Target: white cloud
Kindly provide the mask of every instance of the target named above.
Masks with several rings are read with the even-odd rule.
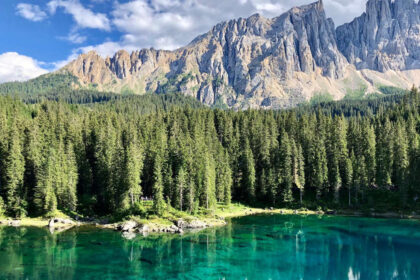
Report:
[[[94,13],[93,11],[86,8],[77,0],[53,0],[48,3],[48,6],[51,14],[55,14],[57,8],[63,8],[66,13],[72,15],[78,27],[83,28],[90,28],[99,29],[107,31],[111,30],[109,19],[105,14],[101,13]]]
[[[77,28],[73,28],[67,36],[63,37],[59,37],[59,39],[65,40],[70,42],[74,44],[79,44],[84,43],[87,39],[87,37],[79,34]]]
[[[0,54],[0,83],[14,81],[24,81],[38,76],[47,73],[48,71],[39,66],[43,63],[37,61],[32,58],[27,56],[21,55],[15,52],[8,52],[6,53]]]
[[[35,22],[44,20],[47,16],[47,14],[43,11],[42,11],[38,5],[34,5],[25,3],[19,3],[16,8],[17,12],[17,14],[23,17],[24,18]]]
[[[81,35],[76,32],[72,32],[65,38],[69,41],[76,44],[80,44],[86,41],[87,37]]]

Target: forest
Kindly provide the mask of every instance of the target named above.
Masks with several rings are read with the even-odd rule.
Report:
[[[116,96],[92,93],[85,95],[76,92],[71,95],[45,94],[42,98],[0,95],[0,214],[14,217],[43,216],[58,210],[68,213],[102,216],[115,214],[142,215],[144,197],[153,199],[153,212],[159,216],[170,207],[190,213],[203,209],[211,210],[218,204],[229,204],[233,201],[253,206],[319,209],[362,209],[377,208],[396,211],[418,209],[420,205],[420,149],[419,145],[420,117],[420,93],[414,86],[410,93],[373,100],[329,102],[287,110],[249,110],[239,112],[206,108],[194,100],[177,95]]]

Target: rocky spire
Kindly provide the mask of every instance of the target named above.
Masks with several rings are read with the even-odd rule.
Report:
[[[339,27],[336,31],[339,49],[345,55],[349,62],[355,64],[358,69],[370,69],[384,72],[388,70],[403,70],[419,68],[420,64],[420,22],[420,11],[419,7],[414,0],[368,0],[365,13],[350,23]]]

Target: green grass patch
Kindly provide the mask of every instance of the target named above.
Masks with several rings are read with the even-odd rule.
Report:
[[[310,105],[316,105],[322,103],[329,102],[333,101],[333,98],[331,94],[327,92],[325,93],[317,93],[312,97],[310,101],[309,100]]]
[[[346,94],[344,98],[344,100],[357,100],[364,99],[367,90],[367,86],[363,85],[360,88],[356,89],[348,89]]]
[[[409,91],[401,88],[390,86],[379,86],[378,89],[382,94],[389,95],[400,95],[409,93]]]

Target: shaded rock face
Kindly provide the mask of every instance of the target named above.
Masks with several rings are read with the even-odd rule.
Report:
[[[369,69],[383,72],[389,70],[403,70],[416,69],[420,68],[420,3],[416,3],[415,0],[369,0],[367,3],[366,13],[349,23],[337,28],[337,34],[338,46],[340,50],[346,57],[350,63],[355,64],[358,69]]]
[[[63,69],[76,76],[83,86],[96,85],[98,89],[122,92],[128,88],[138,94],[153,92],[161,93],[178,92],[195,98],[208,105],[223,104],[236,109],[259,108],[281,108],[294,106],[308,100],[318,93],[328,92],[336,99],[342,98],[347,92],[346,85],[362,82],[372,87],[388,81],[388,77],[379,77],[378,82],[367,78],[366,73],[357,72],[351,63],[359,69],[369,69],[383,72],[390,70],[420,69],[420,5],[411,0],[370,0],[367,5],[367,12],[352,22],[335,29],[333,21],[326,17],[322,0],[312,4],[294,8],[276,18],[268,19],[257,14],[245,19],[241,18],[218,24],[209,32],[198,37],[186,47],[173,51],[146,49],[129,53],[123,50],[118,52],[111,58],[103,59],[94,52],[84,54]],[[401,87],[404,83],[389,85]],[[405,78],[400,79],[407,82]]]

